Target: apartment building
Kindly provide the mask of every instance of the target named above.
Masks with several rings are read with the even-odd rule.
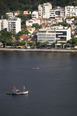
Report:
[[[65,42],[71,39],[71,29],[67,27],[66,28],[62,27],[53,26],[55,27],[41,29],[39,31],[37,34],[37,40],[41,42],[45,42],[48,41],[50,45],[54,42],[57,41],[59,43],[63,42],[67,43]]]
[[[50,9],[50,18],[54,19],[58,17],[59,17],[63,18],[65,15],[65,9],[63,7],[57,6],[56,8],[52,9]]]
[[[5,19],[0,19],[0,31],[3,30],[7,30],[8,26],[8,21]]]
[[[38,18],[41,19],[43,18],[43,5],[38,5]]]
[[[33,19],[27,20],[26,21],[26,26],[32,26],[34,24],[38,23],[40,26],[40,19],[36,18]]]
[[[49,3],[43,3],[43,4],[38,6],[38,14],[40,19],[45,18],[50,18],[50,9],[52,9],[52,5],[48,2]]]
[[[66,17],[71,16],[72,17],[73,16],[77,16],[77,6],[65,6],[65,15]]]
[[[31,15],[32,18],[38,18],[38,11],[33,11]]]
[[[20,30],[21,32],[21,19],[19,18],[13,17],[15,18],[9,18],[8,21],[8,30],[7,31],[14,33],[14,34],[19,32]]]
[[[37,34],[37,40],[41,42],[45,42],[48,41],[50,45],[54,42],[56,41],[56,35],[55,31],[54,31],[50,29],[44,28],[45,29],[40,29],[38,33]]]
[[[5,14],[10,18],[14,17],[13,16],[13,13],[12,12],[9,12]]]

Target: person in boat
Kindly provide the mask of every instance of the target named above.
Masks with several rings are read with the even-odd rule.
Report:
[[[14,85],[12,92],[12,94],[15,94],[19,92],[19,88],[18,90]]]

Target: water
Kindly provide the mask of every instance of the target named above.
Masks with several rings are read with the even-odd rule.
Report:
[[[36,53],[30,52],[0,52],[0,116],[77,116],[77,54],[52,53],[34,52]],[[13,86],[15,86],[20,89],[22,89],[23,85],[29,90],[29,92],[28,96],[21,95],[19,96],[12,96],[6,95],[6,91],[7,92],[11,91]],[[38,68],[36,67],[40,67],[40,69],[32,69],[33,67]]]

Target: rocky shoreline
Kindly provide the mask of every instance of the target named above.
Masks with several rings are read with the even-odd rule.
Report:
[[[0,51],[17,51],[22,52],[20,51],[25,52],[49,52],[56,53],[54,52],[59,53],[77,53],[77,50],[69,49],[19,49],[7,48],[0,48]]]

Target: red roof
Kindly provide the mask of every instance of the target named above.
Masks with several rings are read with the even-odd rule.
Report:
[[[29,29],[27,28],[32,28],[32,26],[28,26],[25,28]]]
[[[29,38],[29,36],[27,35],[23,35],[18,38],[23,39]]]

